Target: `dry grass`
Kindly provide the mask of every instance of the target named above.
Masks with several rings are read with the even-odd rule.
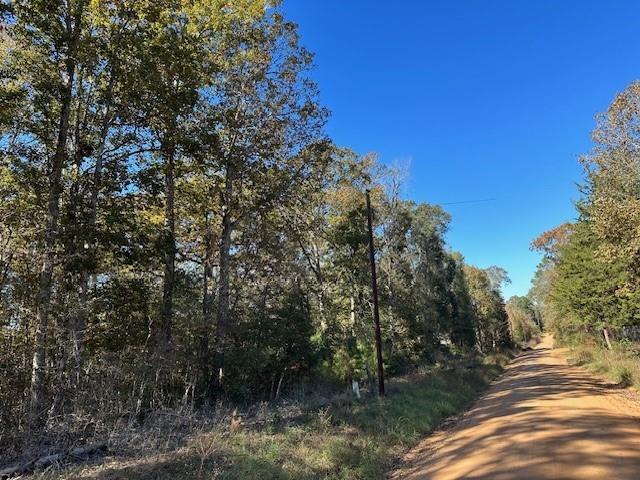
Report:
[[[632,386],[636,388],[640,388],[640,346],[626,342],[614,343],[614,347],[611,351],[594,344],[586,344],[570,347],[570,360],[573,364],[583,366],[595,373],[603,375],[615,382],[624,387]]]
[[[40,473],[31,477],[46,480],[94,479],[98,480],[205,479],[368,479],[383,478],[396,459],[427,433],[433,430],[446,418],[466,408],[501,370],[509,357],[502,355],[471,362],[467,359],[455,368],[431,367],[389,382],[387,399],[372,398],[357,400],[346,394],[339,395],[326,405],[300,404],[293,403],[275,408],[263,405],[246,415],[230,414],[198,422],[175,419],[172,439],[166,425],[145,431],[125,432],[112,436],[112,456],[94,464]]]

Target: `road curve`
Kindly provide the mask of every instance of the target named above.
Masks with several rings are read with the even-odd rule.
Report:
[[[497,480],[518,479],[640,480],[640,407],[635,394],[595,378],[583,369],[568,365],[562,350],[552,348],[552,337],[546,337],[535,349],[524,353],[515,360],[489,390],[453,428],[431,435],[407,455],[402,467],[392,474],[392,478],[413,480],[486,479]]]

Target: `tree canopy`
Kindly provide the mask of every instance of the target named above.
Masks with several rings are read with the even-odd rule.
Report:
[[[297,28],[274,2],[210,0],[125,2],[116,0],[3,1],[0,56],[0,425],[14,433],[53,427],[60,418],[85,415],[110,421],[125,415],[140,421],[153,409],[189,404],[195,408],[221,400],[246,401],[274,398],[290,385],[321,378],[337,381],[365,380],[375,368],[364,189],[372,190],[380,286],[384,357],[387,369],[395,373],[434,359],[444,350],[496,349],[511,342],[500,286],[507,276],[499,267],[483,270],[470,266],[444,242],[450,216],[439,206],[402,199],[399,169],[333,144],[323,129],[329,112],[319,103],[318,88],[311,77],[313,55],[301,45]],[[0,446],[10,438],[0,434]]]
[[[583,195],[577,204],[578,219],[570,224],[565,224],[544,233],[531,245],[546,255],[536,274],[530,296],[542,309],[544,316],[559,339],[569,339],[586,335],[601,339],[603,330],[622,332],[623,328],[638,325],[640,318],[640,278],[638,274],[640,213],[640,150],[638,126],[640,117],[640,83],[634,82],[616,96],[606,112],[599,115],[593,135],[594,149],[581,158],[585,176],[584,184],[579,188]]]

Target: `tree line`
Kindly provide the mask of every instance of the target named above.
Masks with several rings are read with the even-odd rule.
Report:
[[[507,279],[501,268],[481,269],[468,265],[444,242],[450,216],[438,206],[401,199],[402,170],[334,145],[323,130],[329,113],[318,101],[318,89],[311,76],[313,57],[300,43],[297,28],[273,2],[260,0],[162,0],[129,2],[118,0],[4,0],[0,5],[0,321],[0,422],[4,431],[0,444],[16,433],[54,426],[59,419],[75,413],[97,417],[142,419],[149,410],[187,404],[198,407],[223,399],[239,401],[276,397],[289,385],[309,379],[364,380],[373,372],[374,358],[364,190],[372,189],[385,364],[392,374],[433,359],[444,349],[494,350],[511,342],[510,329],[499,286]]]
[[[531,246],[544,254],[536,274],[530,295],[543,313],[546,322],[560,341],[577,343],[588,341],[610,346],[610,337],[625,338],[625,331],[630,331],[639,324],[640,318],[640,166],[640,82],[634,82],[617,95],[606,111],[597,116],[597,124],[592,136],[594,148],[579,159],[584,169],[584,180],[580,186],[580,199],[576,202],[577,218],[541,234]]]

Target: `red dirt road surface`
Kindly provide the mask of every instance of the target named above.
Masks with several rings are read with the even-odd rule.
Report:
[[[640,405],[637,401],[637,394],[599,380],[585,370],[568,365],[562,350],[552,348],[552,338],[546,337],[535,349],[519,356],[491,388],[452,429],[431,435],[407,455],[403,466],[391,478],[412,480],[425,479],[437,480],[460,479],[522,480],[527,479],[640,480]]]

